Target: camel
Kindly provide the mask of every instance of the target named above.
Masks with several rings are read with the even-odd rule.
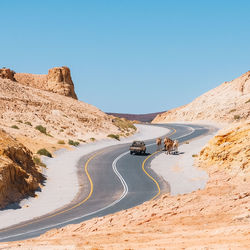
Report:
[[[166,154],[170,154],[170,153],[173,148],[173,143],[174,143],[170,138],[166,137],[165,136],[164,142]]]
[[[178,140],[174,140],[173,145],[173,149],[176,153],[178,150],[179,143]]]
[[[156,141],[157,147],[157,151],[160,151],[161,149],[162,139],[161,138],[157,138]]]

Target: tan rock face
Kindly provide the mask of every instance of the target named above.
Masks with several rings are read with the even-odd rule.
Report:
[[[48,75],[21,73],[16,73],[14,76],[16,81],[24,85],[44,90],[52,92],[77,99],[77,96],[74,90],[74,85],[72,80],[71,77],[70,69],[69,68],[64,66],[65,67],[56,67],[49,70]]]
[[[7,79],[9,79],[13,81],[15,80],[14,77],[15,72],[9,69],[3,68],[1,69],[0,70],[0,78]]]
[[[26,147],[19,143],[6,133],[2,130],[0,130],[0,208],[2,208],[9,203],[18,201],[22,198],[27,195],[34,195],[35,190],[36,190],[44,179],[38,168],[34,163],[32,159],[32,154]]]
[[[69,96],[75,99],[77,99],[77,97],[74,90],[74,85],[71,78],[70,69],[67,67],[57,67],[49,70],[47,78],[47,82],[48,90],[62,95]]]
[[[186,105],[169,111],[159,115],[153,120],[153,123],[157,123],[179,121],[188,121],[207,120],[221,122],[235,122],[246,120],[250,117],[250,71],[237,78],[230,82],[225,82],[216,88],[211,90],[197,98],[192,102]]]
[[[24,85],[40,89],[46,90],[47,88],[47,75],[38,74],[20,73],[16,73],[14,76],[16,81]]]
[[[247,174],[250,174],[250,121],[242,123],[230,126],[230,127],[220,131],[215,137],[210,140],[200,153],[200,160],[204,166],[208,167],[215,164],[221,167],[225,167],[230,171],[239,172]]]

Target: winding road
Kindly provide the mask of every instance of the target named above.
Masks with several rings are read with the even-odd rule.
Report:
[[[150,168],[150,161],[160,152],[156,152],[155,140],[146,140],[147,148],[147,155],[130,155],[128,149],[130,144],[122,144],[106,148],[85,156],[79,160],[78,165],[79,182],[81,183],[81,187],[75,200],[66,206],[41,217],[28,221],[0,230],[0,242],[13,241],[22,240],[38,236],[53,228],[59,228],[69,224],[75,224],[96,217],[102,216],[133,207],[151,199],[156,199],[162,193],[169,191],[168,184],[161,178],[156,175]],[[180,143],[208,133],[210,129],[197,125],[171,124],[155,125],[156,126],[166,127],[170,129],[168,136],[173,139],[178,139]]]

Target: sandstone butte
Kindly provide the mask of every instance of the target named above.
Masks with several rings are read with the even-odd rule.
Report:
[[[179,121],[197,121],[201,120],[221,122],[222,123],[226,123],[243,121],[249,118],[250,112],[250,70],[240,77],[229,82],[225,82],[219,86],[211,90],[197,98],[189,104],[173,109],[158,115],[153,121],[153,123],[161,123]]]
[[[206,145],[197,158],[196,166],[205,169],[210,177],[205,189],[183,195],[173,196],[164,193],[159,200],[146,202],[140,206],[103,217],[97,218],[75,225],[69,225],[63,228],[52,230],[37,238],[15,243],[0,244],[0,247],[9,247],[6,249],[39,249],[43,247],[47,249],[89,249],[249,249],[250,241],[250,166],[249,162],[250,154],[249,142],[250,138],[250,122],[243,122],[221,131]]]
[[[44,148],[53,153],[56,149],[65,148],[71,149],[68,143],[71,140],[78,143],[87,143],[97,139],[107,138],[108,134],[117,134],[123,136],[127,136],[135,132],[135,128],[131,122],[108,115],[93,106],[78,100],[74,93],[74,89],[69,70],[67,67],[49,69],[49,76],[43,76],[27,74],[17,74],[13,71],[9,69],[0,69],[0,131],[4,130],[9,135],[22,145],[25,152],[29,149],[38,159],[37,150]],[[16,201],[33,192],[38,186],[40,179],[35,179],[35,172],[40,171],[35,165],[30,159],[26,169],[21,172],[21,166],[17,167],[0,160],[0,186],[3,194],[0,194],[0,208],[12,201]],[[21,192],[13,192],[13,198],[5,194],[15,186]],[[1,131],[0,136],[0,141],[4,141],[7,135]],[[23,174],[26,170],[31,171],[31,174]],[[0,156],[6,157],[0,149]],[[16,168],[20,171],[13,172]],[[35,168],[33,172],[29,169]],[[14,176],[15,172],[19,177]],[[19,180],[23,178],[23,183]],[[18,186],[21,182],[23,186]],[[34,176],[33,180],[30,176]],[[45,79],[48,85],[45,84]]]

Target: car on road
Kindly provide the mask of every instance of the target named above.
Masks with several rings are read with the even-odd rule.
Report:
[[[144,142],[142,141],[134,141],[130,147],[130,154],[145,154],[146,152],[146,146]]]

